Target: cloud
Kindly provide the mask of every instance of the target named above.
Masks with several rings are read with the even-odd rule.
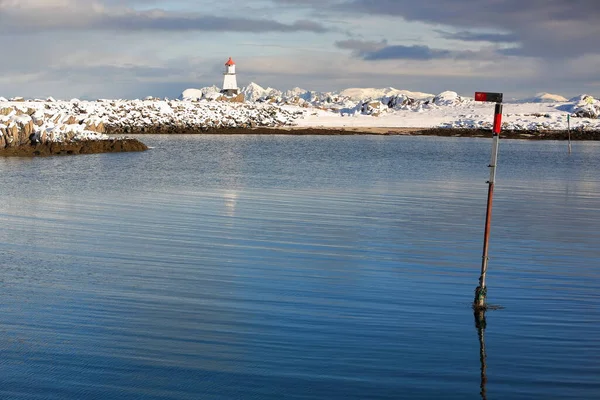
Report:
[[[339,41],[335,43],[336,47],[343,49],[349,49],[354,50],[354,54],[365,60],[391,60],[395,59],[416,60],[429,60],[433,59],[446,58],[450,56],[451,52],[447,50],[432,49],[427,46],[415,45],[410,46],[398,45],[387,45],[387,41],[376,42],[368,41],[365,42],[357,40],[346,40],[344,41]]]
[[[471,95],[474,90],[504,91],[508,97],[550,90],[569,96],[600,87],[599,12],[600,5],[597,1],[521,0],[431,0],[418,2],[401,0],[220,0],[0,0],[0,32],[6,45],[0,69],[0,96],[71,98],[177,96],[186,88],[221,84],[223,63],[231,54],[238,64],[238,83],[243,86],[253,80],[262,85],[285,89],[295,86],[318,90],[334,90],[356,86],[379,87],[388,86],[435,93],[448,89]]]
[[[162,31],[189,31],[240,32],[260,33],[265,32],[296,32],[301,31],[319,33],[323,33],[328,30],[321,25],[312,21],[300,20],[290,24],[285,24],[272,20],[223,17],[211,16],[184,16],[153,12],[154,13],[137,13],[133,15],[104,15],[90,25],[88,29],[99,29],[129,31],[155,30]]]
[[[600,54],[600,0],[495,0],[491,1],[471,0],[430,0],[424,1],[402,0],[321,0],[313,8],[322,13],[326,11],[333,15],[359,15],[364,18],[371,16],[377,16],[388,21],[393,17],[398,17],[407,22],[418,22],[431,25],[434,33],[440,27],[456,29],[457,33],[441,34],[443,38],[467,42],[520,43],[519,50],[513,50],[514,54],[550,59],[581,56],[587,54]],[[294,0],[271,0],[276,3],[289,5],[297,2]],[[395,23],[400,25],[401,21]]]
[[[450,56],[451,52],[448,50],[432,49],[427,46],[415,45],[410,46],[398,45],[394,45],[392,46],[387,46],[378,50],[370,52],[363,52],[362,55],[363,59],[368,60],[382,60],[399,59],[422,60],[428,60],[446,58]]]
[[[374,41],[363,41],[355,39],[334,42],[336,47],[342,49],[353,50],[353,55],[367,61],[394,60],[412,60],[427,61],[437,59],[454,59],[473,60],[497,56],[494,49],[484,49],[477,51],[470,51],[466,50],[458,51],[453,51],[445,49],[432,48],[424,45],[388,45],[388,40]]]
[[[469,42],[482,41],[480,42],[503,43],[514,43],[519,41],[519,37],[515,34],[505,33],[483,33],[467,31],[463,31],[454,33],[448,32],[441,30],[436,30],[436,32],[441,34],[445,39],[464,41]]]
[[[356,39],[349,39],[335,42],[335,47],[342,49],[354,50],[359,54],[366,52],[372,52],[380,50],[387,46],[387,40],[378,41],[364,41]]]
[[[297,20],[291,23],[285,23],[270,19],[209,15],[168,11],[162,9],[140,10],[124,7],[108,7],[104,3],[88,0],[0,0],[0,31],[29,33],[58,30],[63,31],[73,30],[92,31],[167,31],[176,32],[195,31],[260,33],[269,32],[304,32],[323,33],[329,30],[322,25],[310,20]]]
[[[495,35],[478,37],[493,42],[509,39],[522,43],[519,54],[546,58],[558,58],[566,56],[577,56],[589,53],[600,54],[600,43],[597,39],[600,35],[600,2],[596,0],[497,0],[493,1],[469,0],[458,0],[450,2],[446,0],[433,0],[417,2],[410,0],[349,0],[340,8],[348,12],[356,12],[372,15],[398,16],[408,21],[417,21],[459,28],[461,31],[484,30],[498,30],[509,33],[509,38]],[[462,33],[457,35],[454,39],[470,41],[477,38],[477,33],[467,34]]]

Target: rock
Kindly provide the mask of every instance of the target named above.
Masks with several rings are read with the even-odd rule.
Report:
[[[113,152],[139,152],[148,150],[148,147],[137,139],[125,138],[115,138],[115,139],[80,141],[65,143],[50,142],[46,143],[29,144],[21,146],[11,147],[0,149],[0,156],[17,156],[21,157],[28,156],[71,155],[82,154],[89,154]]]
[[[8,147],[13,147],[18,145],[18,137],[19,133],[18,128],[16,124],[13,123],[7,127],[5,131],[6,142],[5,146]]]
[[[88,120],[85,124],[85,130],[104,134],[106,131],[104,124],[102,121],[92,121]]]
[[[17,134],[15,138],[16,146],[30,143],[30,137],[34,132],[34,126],[33,122],[30,118],[28,121],[22,120],[16,121],[17,130]]]
[[[76,116],[70,115],[64,122],[63,120],[63,124],[68,125],[80,124],[78,119]]]
[[[238,95],[232,97],[223,95],[217,98],[217,101],[221,101],[237,103],[242,103],[246,100],[244,100],[244,95],[243,93],[239,93]]]
[[[458,104],[463,102],[463,99],[456,92],[450,91],[446,91],[436,95],[432,102],[438,106],[449,106]]]

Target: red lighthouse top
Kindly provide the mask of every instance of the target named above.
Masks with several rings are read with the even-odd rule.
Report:
[[[235,65],[235,64],[231,57],[229,57],[229,59],[225,64],[226,66],[230,66]]]

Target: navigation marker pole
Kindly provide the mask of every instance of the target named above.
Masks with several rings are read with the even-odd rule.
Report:
[[[572,150],[571,145],[571,137],[570,120],[570,114],[567,114],[568,135],[568,152],[570,155]]]
[[[490,175],[488,192],[486,216],[481,273],[479,280],[479,285],[475,291],[475,296],[473,306],[475,310],[486,310],[486,305],[487,288],[486,285],[486,277],[488,266],[488,256],[489,238],[491,226],[491,221],[494,185],[495,181],[499,142],[499,135],[501,131],[502,119],[502,108],[503,93],[495,93],[475,92],[475,101],[496,102],[493,129],[493,136],[491,160],[489,167],[490,169]]]

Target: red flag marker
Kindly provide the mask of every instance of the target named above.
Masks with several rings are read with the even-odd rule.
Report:
[[[503,94],[501,93],[487,92],[476,92],[475,95],[475,101],[489,102],[502,103],[503,99]]]

